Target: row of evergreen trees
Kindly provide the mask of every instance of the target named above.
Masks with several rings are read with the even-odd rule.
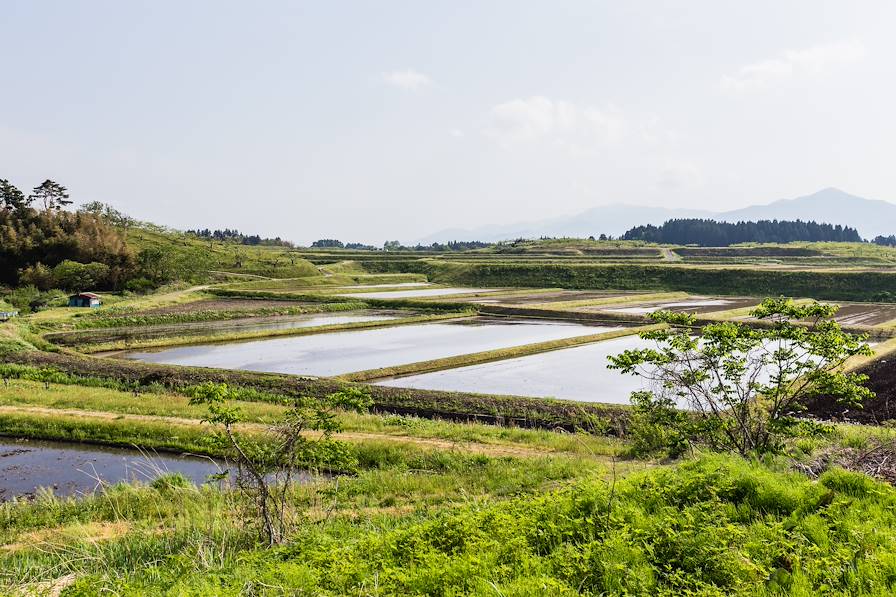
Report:
[[[793,221],[763,220],[752,222],[720,222],[709,219],[672,219],[659,226],[649,225],[632,228],[623,235],[622,240],[635,240],[659,243],[721,247],[741,243],[784,243],[796,241],[805,241],[862,242],[861,237],[856,229],[839,225],[798,220]]]
[[[881,235],[874,238],[871,242],[878,245],[892,247],[896,247],[896,235],[884,236]]]

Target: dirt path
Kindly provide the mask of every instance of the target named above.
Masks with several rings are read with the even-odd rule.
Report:
[[[666,248],[660,248],[661,253],[661,257],[663,261],[674,262],[678,262],[682,261],[682,257],[676,253],[672,249]]]
[[[489,444],[479,442],[461,441],[367,432],[357,432],[345,431],[338,434],[338,439],[354,443],[361,443],[371,441],[381,441],[410,444],[441,450],[455,450],[491,456],[539,457],[557,453],[552,451],[507,444],[503,445]],[[12,414],[57,415],[104,420],[127,421],[141,421],[193,427],[203,424],[197,419],[151,415],[127,414],[103,411],[93,411],[78,409],[57,409],[44,407],[18,406],[0,406],[0,414]],[[237,428],[242,431],[259,433],[270,429],[267,425],[255,423],[240,423]],[[313,437],[318,434],[309,431],[308,436]]]

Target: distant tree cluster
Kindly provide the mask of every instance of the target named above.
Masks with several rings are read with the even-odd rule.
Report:
[[[491,243],[476,241],[450,241],[446,243],[433,243],[429,245],[418,244],[413,246],[407,246],[396,240],[384,242],[382,250],[387,251],[426,251],[441,252],[460,251],[483,248],[491,246]],[[312,243],[311,248],[341,248],[357,250],[380,250],[371,245],[353,242],[349,243],[344,243],[336,239],[320,239]]]
[[[312,248],[345,248],[345,246],[340,240],[334,239],[321,239],[313,242],[311,245]]]
[[[896,235],[884,236],[881,235],[874,238],[871,242],[878,245],[892,247],[896,247]]]
[[[242,233],[236,229],[211,230],[207,229],[186,230],[186,232],[199,238],[252,246],[277,246],[292,247],[293,243],[283,240],[279,237],[271,238],[262,237],[259,235],[247,235]]]
[[[634,227],[623,235],[622,240],[634,240],[661,243],[718,247],[747,242],[764,243],[784,243],[798,241],[862,242],[857,230],[853,228],[811,221],[805,222],[800,220],[792,221],[764,220],[753,222],[720,222],[708,219],[673,219],[660,226],[649,225]]]
[[[414,250],[420,250],[445,251],[460,251],[485,248],[491,246],[492,243],[477,241],[450,241],[447,243],[433,243],[428,246],[417,245]]]

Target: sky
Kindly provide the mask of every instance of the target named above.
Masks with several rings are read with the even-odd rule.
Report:
[[[27,190],[49,177],[67,186],[76,202],[104,201],[137,218],[177,228],[230,228],[307,243],[322,237],[379,244],[390,238],[409,243],[443,228],[470,228],[571,215],[595,206],[619,203],[721,211],[810,193],[831,185],[868,198],[896,200],[896,37],[892,33],[896,4],[889,1],[692,1],[688,2],[506,1],[200,1],[0,0],[2,91],[0,95],[0,176]]]

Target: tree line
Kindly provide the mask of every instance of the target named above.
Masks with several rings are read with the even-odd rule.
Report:
[[[450,241],[446,243],[433,243],[429,245],[418,244],[411,246],[407,246],[396,240],[386,241],[381,249],[372,245],[352,242],[344,243],[337,239],[318,239],[311,244],[311,248],[332,248],[360,250],[408,251],[426,251],[443,252],[460,251],[484,248],[492,246],[492,243],[477,241]]]
[[[120,288],[137,274],[136,260],[126,244],[122,231],[108,221],[102,213],[96,213],[96,204],[88,204],[88,209],[72,213],[62,208],[72,203],[66,187],[49,179],[39,185],[27,196],[5,179],[0,179],[0,283],[11,285],[33,285],[39,289],[60,288],[67,290],[79,290],[92,287],[107,288]]]
[[[870,242],[881,246],[896,247],[896,235],[887,236],[880,235],[876,237]]]
[[[218,229],[212,230],[205,228],[206,229],[187,230],[186,233],[203,239],[214,240],[252,246],[279,246],[292,248],[294,245],[289,241],[284,240],[279,237],[272,238],[262,237],[256,234],[252,235],[243,234],[239,230],[226,228],[222,230]]]
[[[793,221],[763,220],[752,222],[741,221],[736,223],[720,222],[709,219],[672,219],[659,226],[645,225],[632,228],[622,236],[622,240],[634,240],[658,243],[720,247],[741,243],[785,243],[797,241],[824,242],[862,242],[862,238],[856,229],[839,225],[798,220]]]

